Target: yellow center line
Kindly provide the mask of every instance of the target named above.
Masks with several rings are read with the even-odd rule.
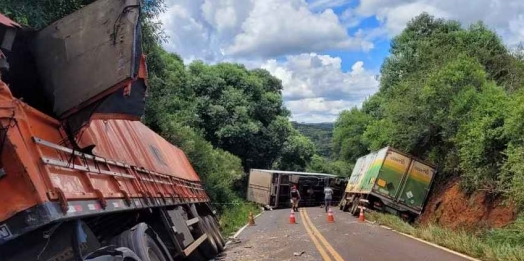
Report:
[[[318,237],[318,238],[328,251],[334,258],[337,261],[344,261],[344,260],[340,255],[328,242],[322,235],[314,225],[310,219],[305,209],[303,209],[304,215],[304,221],[308,223],[311,227],[313,231],[313,234]]]
[[[308,234],[312,240],[317,249],[322,257],[324,261],[332,261],[331,257],[327,254],[318,240],[313,234],[307,224],[306,224],[304,211],[300,211],[300,214],[302,218],[303,222],[302,222]]]

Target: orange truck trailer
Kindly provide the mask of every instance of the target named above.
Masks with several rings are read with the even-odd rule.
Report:
[[[200,180],[183,151],[169,143],[140,122],[143,111],[147,82],[145,59],[140,47],[140,0],[99,0],[39,31],[24,28],[0,13],[0,261],[124,260],[143,261],[208,260],[223,250],[224,244],[213,208]]]

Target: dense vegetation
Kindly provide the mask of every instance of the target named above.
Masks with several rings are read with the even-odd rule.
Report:
[[[524,112],[524,59],[521,51],[511,52],[496,34],[480,22],[464,28],[456,21],[437,19],[427,14],[422,14],[411,21],[403,32],[392,40],[390,54],[381,67],[380,91],[368,99],[361,109],[353,109],[342,112],[335,125],[333,150],[336,158],[352,162],[361,155],[388,145],[429,160],[438,166],[440,183],[453,176],[460,176],[464,188],[470,190],[483,190],[495,195],[504,194],[524,203],[524,165],[522,161],[524,154],[523,116]]]
[[[334,125],[333,123],[304,123],[292,122],[293,127],[313,142],[315,146],[317,154],[320,156],[328,158],[331,156],[332,144],[333,131]]]

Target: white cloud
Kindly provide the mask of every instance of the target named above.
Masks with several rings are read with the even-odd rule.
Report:
[[[317,52],[336,49],[345,50],[362,50],[366,51],[373,48],[373,44],[358,35],[352,36],[347,33],[345,26],[331,9],[324,9],[319,12],[312,11],[308,3],[303,0],[198,0],[171,0],[167,2],[168,10],[160,16],[169,39],[165,46],[168,50],[176,52],[187,60],[198,58],[210,62],[221,61],[230,58],[239,58],[264,59],[305,52]],[[328,2],[321,0],[315,0],[311,4],[318,7],[337,6],[341,5],[345,1]]]
[[[524,40],[524,34],[522,25],[524,24],[524,1],[520,0],[475,0],[467,1],[445,0],[361,0],[355,11],[360,18],[375,16],[382,24],[390,36],[394,36],[402,31],[409,20],[423,12],[427,12],[438,17],[443,18],[458,20],[467,25],[482,20],[491,28],[496,30],[503,38],[507,44],[512,45]]]
[[[401,32],[409,20],[423,12],[427,12],[438,17],[458,20],[467,25],[482,20],[491,28],[497,30],[507,44],[514,45],[524,40],[524,0],[471,0],[467,1],[447,0],[357,0],[293,0],[166,0],[168,9],[160,18],[170,41],[164,46],[170,51],[178,53],[187,61],[201,59],[207,62],[242,62],[249,68],[263,67],[282,80],[284,87],[283,94],[295,120],[313,122],[334,120],[340,110],[360,105],[363,100],[378,89],[378,84],[373,73],[366,69],[362,62],[356,62],[349,71],[345,72],[341,69],[342,60],[338,57],[316,54],[330,50],[367,51],[374,48],[374,41],[391,38]],[[372,27],[362,21],[369,17],[375,17],[381,25]],[[356,2],[356,7],[349,8],[337,15],[331,8],[342,8]]]
[[[331,122],[335,121],[339,113],[344,110],[359,105],[351,101],[341,100],[335,100],[331,101],[321,97],[315,98],[308,98],[299,100],[289,101],[285,103],[286,107],[292,112],[292,121],[313,123],[324,122]]]
[[[344,72],[341,67],[341,58],[327,55],[319,55],[315,53],[304,54],[288,56],[285,62],[278,62],[275,60],[270,60],[261,66],[278,78],[281,79],[284,87],[283,94],[286,104],[292,113],[293,119],[304,121],[315,121],[322,119],[321,121],[330,121],[334,119],[341,110],[350,108],[354,106],[360,106],[361,103],[378,89],[378,83],[373,72],[366,70],[362,61],[359,61],[353,64],[350,71]]]

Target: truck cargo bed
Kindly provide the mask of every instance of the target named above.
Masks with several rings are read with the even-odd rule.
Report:
[[[0,121],[4,130],[0,135],[6,139],[2,144],[2,165],[0,180],[0,244],[41,226],[60,220],[86,215],[92,215],[150,207],[209,201],[200,181],[183,152],[163,139],[138,121],[110,120],[97,120],[89,127],[77,135],[83,148],[80,152],[67,146],[66,137],[62,132],[58,121],[32,108],[18,99],[13,98],[7,85],[0,81]]]

